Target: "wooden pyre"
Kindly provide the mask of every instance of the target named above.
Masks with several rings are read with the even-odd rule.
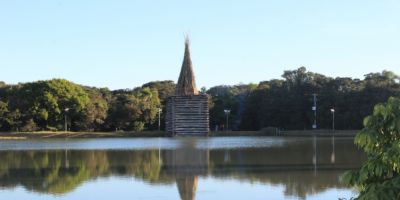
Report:
[[[190,43],[188,39],[185,40],[185,53],[181,71],[174,96],[169,97],[167,101],[166,128],[167,133],[171,136],[179,135],[206,136],[209,132],[209,119],[208,96],[205,94],[199,94],[196,86],[195,79],[190,53]]]

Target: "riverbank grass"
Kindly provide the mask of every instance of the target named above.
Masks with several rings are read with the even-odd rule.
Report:
[[[42,131],[40,132],[6,132],[0,133],[0,140],[30,139],[37,139],[60,138],[127,138],[164,137],[166,136],[165,132],[161,131],[154,131],[132,132],[56,132]],[[328,137],[336,136],[341,137],[354,137],[358,131],[356,130],[342,130],[334,132],[330,130],[306,130],[284,131],[272,132],[266,131],[260,130],[262,131],[226,131],[210,132],[209,135],[211,137],[224,137],[247,136],[271,136],[294,137],[311,137],[309,136]]]

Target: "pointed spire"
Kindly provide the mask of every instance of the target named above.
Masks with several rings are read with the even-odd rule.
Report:
[[[181,197],[181,200],[195,200],[196,198],[196,194],[198,186],[198,176],[184,176],[186,177],[182,177],[176,178],[177,185],[180,197]]]
[[[192,63],[190,55],[190,41],[188,36],[186,36],[185,41],[185,50],[183,62],[180,74],[176,88],[175,95],[183,96],[198,95],[199,93],[196,86],[195,77],[192,65]]]

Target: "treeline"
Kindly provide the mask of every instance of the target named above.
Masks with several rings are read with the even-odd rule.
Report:
[[[340,77],[334,78],[307,71],[304,66],[295,70],[289,71],[285,71],[281,79],[276,79],[262,82],[257,85],[221,86],[210,89],[209,91],[216,91],[216,93],[211,92],[218,108],[212,113],[219,113],[218,119],[214,118],[213,123],[220,123],[222,119],[222,108],[227,107],[232,109],[232,125],[238,129],[243,130],[258,130],[267,127],[275,127],[287,130],[300,130],[311,129],[314,122],[314,113],[312,110],[314,103],[314,93],[317,97],[317,125],[319,129],[332,129],[332,117],[331,109],[335,109],[335,129],[348,130],[362,129],[363,119],[372,112],[374,105],[384,102],[391,96],[400,96],[400,90],[399,77],[391,71],[384,71],[380,73],[372,73],[365,75],[364,80]]]
[[[302,67],[292,71],[285,71],[281,79],[276,79],[255,84],[243,84],[232,86],[218,86],[208,89],[202,88],[201,92],[209,94],[210,114],[210,126],[212,130],[222,130],[227,128],[225,110],[230,110],[228,117],[229,129],[238,130],[259,130],[266,127],[276,127],[282,129],[311,129],[314,119],[314,114],[311,109],[313,105],[313,94],[317,94],[317,120],[318,128],[325,129],[331,128],[332,119],[331,108],[335,109],[336,129],[361,129],[363,117],[370,114],[375,104],[384,102],[391,96],[400,96],[399,76],[389,71],[367,74],[363,80],[348,78],[334,78],[311,72]],[[112,91],[106,88],[96,88],[83,86],[61,79],[11,85],[0,82],[0,131],[15,131],[64,130],[66,120],[71,131],[128,131],[157,130],[159,109],[162,109],[161,116],[161,128],[164,129],[165,106],[167,97],[174,94],[175,86],[174,81],[159,81],[147,83],[138,88]]]
[[[55,131],[64,130],[66,122],[70,131],[113,131],[118,130],[133,131],[140,131],[145,129],[154,129],[159,110],[164,102],[166,97],[171,94],[174,89],[175,85],[172,81],[168,81],[152,83],[133,89],[111,91],[106,88],[95,88],[78,85],[63,79],[54,79],[47,81],[40,81],[15,85],[0,84],[0,129],[3,131],[42,131],[46,130]]]

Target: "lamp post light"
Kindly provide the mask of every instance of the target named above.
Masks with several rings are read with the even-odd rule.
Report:
[[[68,132],[67,115],[67,114],[70,109],[69,108],[65,108],[64,111],[65,111],[64,116],[65,120],[65,124],[64,129],[65,127],[65,132]]]
[[[331,109],[330,110],[332,114],[332,129],[334,133],[335,131],[335,109],[333,108]]]
[[[161,131],[161,114],[162,110],[160,107],[159,109],[158,112],[159,110],[158,115],[158,130]]]
[[[229,116],[231,112],[231,110],[227,109],[225,110],[224,111],[224,112],[226,116],[226,130],[230,129],[229,128]]]

